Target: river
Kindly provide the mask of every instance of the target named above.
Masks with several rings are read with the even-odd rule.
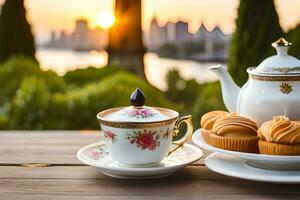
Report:
[[[188,79],[194,78],[200,83],[212,81],[218,79],[208,68],[219,63],[201,63],[193,61],[187,60],[181,60],[161,58],[156,55],[158,54],[150,53],[146,53],[144,57],[145,69],[146,76],[149,82],[153,85],[162,90],[166,90],[167,86],[166,81],[166,75],[169,70],[173,69],[177,69],[180,73],[183,78]],[[51,69],[60,75],[64,75],[68,71],[69,71],[81,68],[85,68],[89,66],[100,67],[106,66],[107,62],[108,56],[106,52],[98,52],[94,51],[88,52],[77,52],[69,50],[43,49],[41,48],[37,50],[37,57],[42,67],[42,69],[46,70]]]

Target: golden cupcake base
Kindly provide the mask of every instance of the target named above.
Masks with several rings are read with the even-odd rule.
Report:
[[[215,147],[227,150],[243,152],[250,153],[259,153],[258,144],[258,142],[259,138],[255,136],[247,138],[234,138],[224,137],[213,134],[211,134],[210,137],[210,144]]]
[[[270,142],[263,140],[259,140],[258,144],[260,153],[262,154],[275,155],[300,155],[300,144],[282,144]]]
[[[210,138],[213,131],[212,130],[202,129],[201,130],[202,136],[204,140],[207,144],[211,144],[211,139]]]

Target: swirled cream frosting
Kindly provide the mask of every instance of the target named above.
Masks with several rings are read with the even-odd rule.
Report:
[[[257,125],[255,122],[248,118],[241,116],[236,113],[231,113],[228,115],[224,116],[216,121],[213,126],[213,131],[214,131],[216,135],[227,137],[241,138],[246,137],[252,137],[257,135]]]
[[[216,120],[220,118],[229,114],[228,112],[224,111],[212,111],[210,112],[209,112],[203,115],[201,119],[201,128],[206,129],[212,129],[214,124]]]
[[[288,117],[284,116],[277,116],[273,118],[273,120],[263,123],[258,132],[258,136],[262,139],[271,142],[286,144],[295,144],[300,143],[300,123],[297,121],[290,121]]]

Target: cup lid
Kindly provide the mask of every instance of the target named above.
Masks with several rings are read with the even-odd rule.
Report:
[[[271,45],[276,49],[277,53],[278,54],[267,58],[260,63],[254,70],[254,72],[258,73],[274,75],[279,74],[277,75],[296,74],[300,73],[300,60],[292,56],[288,55],[288,50],[289,48],[292,44],[287,41],[283,38],[280,38]]]
[[[115,110],[117,111],[112,112],[105,116],[105,120],[121,122],[155,122],[169,119],[170,117],[165,114],[158,109],[152,107],[146,106],[145,105],[146,98],[143,92],[138,88],[136,88],[136,90],[132,93],[130,98],[131,106],[126,107]]]

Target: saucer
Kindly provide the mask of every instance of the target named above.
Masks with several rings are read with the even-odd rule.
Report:
[[[206,143],[203,138],[200,129],[199,129],[194,132],[192,139],[193,143],[202,148],[212,152],[217,152],[222,154],[231,156],[242,159],[246,161],[248,165],[258,168],[273,170],[277,170],[290,171],[296,170],[295,171],[299,170],[300,172],[300,156],[284,156],[270,155],[260,154],[248,153],[226,150],[214,147]]]
[[[300,183],[300,171],[278,171],[262,169],[252,167],[247,164],[245,160],[238,158],[226,155],[219,153],[213,153],[206,158],[205,161],[206,166],[211,170],[220,174],[237,178],[250,180],[263,182],[284,183]]]
[[[150,179],[164,177],[169,175],[178,170],[183,168],[189,164],[194,162],[198,160],[202,157],[203,153],[199,148],[195,146],[190,144],[186,144],[167,157],[162,160],[158,165],[146,168],[128,167],[122,166],[117,162],[111,159],[103,141],[98,143],[90,144],[80,149],[77,153],[77,158],[82,162],[86,164],[97,168],[110,177],[126,179]]]

